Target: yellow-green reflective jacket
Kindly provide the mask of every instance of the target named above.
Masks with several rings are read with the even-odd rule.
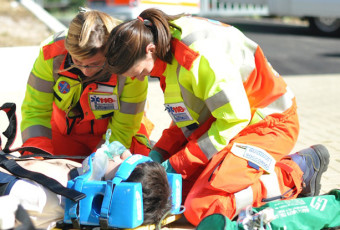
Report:
[[[39,136],[51,138],[51,118],[53,112],[53,119],[61,119],[56,122],[60,132],[64,134],[75,132],[81,134],[104,134],[108,127],[112,130],[110,141],[116,140],[119,141],[127,147],[130,147],[132,137],[137,133],[143,116],[145,103],[147,94],[147,78],[143,81],[136,80],[106,73],[103,77],[104,81],[95,81],[83,86],[80,76],[70,70],[64,71],[67,66],[67,61],[68,53],[64,46],[64,42],[67,31],[52,36],[44,41],[40,48],[39,55],[36,60],[31,71],[28,82],[25,96],[22,107],[22,120],[21,127],[23,142],[30,138]],[[71,127],[72,121],[72,117],[78,117],[77,123],[89,122],[89,128],[78,130],[75,126],[73,132]],[[80,105],[82,113],[79,119],[79,114],[73,112]],[[107,126],[101,127],[97,125],[103,126],[103,120],[107,120]]]
[[[292,106],[294,96],[280,75],[271,67],[259,46],[234,27],[215,21],[192,17],[182,17],[173,22],[182,30],[172,29],[173,38],[171,43],[172,53],[174,57],[171,64],[166,63],[157,58],[151,76],[159,77],[164,94],[165,106],[173,121],[182,131],[185,137],[189,138],[192,133],[212,116],[215,120],[197,141],[199,147],[208,159],[228,145],[229,141],[248,125],[253,124],[274,113],[282,113]],[[173,142],[179,141],[174,138],[160,139],[156,146],[167,151]]]

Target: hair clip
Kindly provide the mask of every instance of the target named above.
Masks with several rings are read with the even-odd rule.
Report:
[[[83,7],[79,7],[79,13],[85,13],[91,11],[89,8]]]

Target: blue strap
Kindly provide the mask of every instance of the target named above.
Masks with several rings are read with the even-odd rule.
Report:
[[[72,202],[72,206],[69,211],[69,216],[70,214],[71,219],[79,219],[79,216],[77,210],[78,202]],[[78,178],[75,180],[74,189],[77,191],[82,191],[82,189],[84,182],[83,178]]]
[[[105,188],[105,193],[103,201],[101,208],[101,212],[100,214],[101,218],[108,219],[108,214],[111,202],[112,195],[114,188],[115,184],[111,183],[113,182],[109,180],[108,182],[107,180],[107,184]]]
[[[101,228],[106,229],[107,229],[109,224],[108,221],[109,215],[109,211],[111,204],[112,195],[116,184],[109,180],[106,185],[105,190],[105,192],[103,202],[101,208],[100,217],[99,219]]]
[[[12,175],[2,172],[0,172],[0,196],[7,195],[9,194],[11,189],[14,184],[18,179],[18,178]]]

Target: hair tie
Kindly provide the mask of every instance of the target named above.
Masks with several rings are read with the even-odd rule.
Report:
[[[151,24],[150,20],[146,19],[144,19],[140,16],[137,16],[137,19],[141,21],[141,23],[142,21],[145,26],[150,26],[148,27],[152,26],[152,22]]]

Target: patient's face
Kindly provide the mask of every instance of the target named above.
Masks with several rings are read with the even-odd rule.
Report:
[[[115,156],[113,160],[111,159],[109,159],[108,167],[104,177],[105,177],[105,180],[112,180],[115,175],[119,167],[123,161],[127,158],[132,155],[130,151],[128,150],[126,150],[123,154],[119,156]]]

